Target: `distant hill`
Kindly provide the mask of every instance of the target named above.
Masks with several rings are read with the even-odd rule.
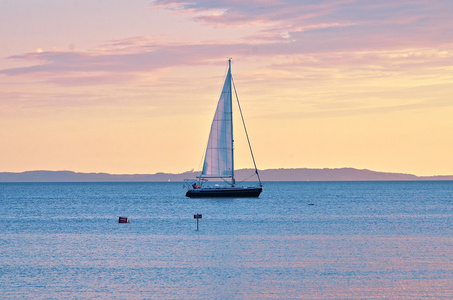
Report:
[[[322,169],[316,169],[298,168],[296,169],[268,169],[259,171],[260,176],[262,181],[404,181],[427,180],[453,180],[453,176],[418,176],[410,174],[377,172],[364,169],[362,170],[352,168]],[[199,173],[190,171],[178,174],[165,173],[147,174],[127,174],[119,175],[104,173],[79,173],[71,171],[29,171],[20,173],[4,172],[0,172],[0,182],[150,182],[183,181],[186,179],[194,178]],[[236,170],[236,176],[238,180],[242,180],[254,174],[254,171],[249,169]]]

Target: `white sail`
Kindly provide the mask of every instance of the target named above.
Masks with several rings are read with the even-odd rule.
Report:
[[[210,178],[223,178],[234,177],[233,154],[233,136],[232,113],[232,96],[231,73],[231,63],[230,61],[228,71],[212,124],[208,141],[201,177]]]

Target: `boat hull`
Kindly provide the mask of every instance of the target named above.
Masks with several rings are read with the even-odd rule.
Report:
[[[202,188],[198,189],[188,190],[185,197],[193,198],[216,197],[249,197],[254,198],[258,197],[262,191],[262,186],[257,188],[217,188],[219,189],[213,188]]]

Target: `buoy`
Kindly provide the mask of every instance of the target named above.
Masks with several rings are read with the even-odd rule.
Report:
[[[119,223],[129,223],[129,221],[128,217],[119,217]]]

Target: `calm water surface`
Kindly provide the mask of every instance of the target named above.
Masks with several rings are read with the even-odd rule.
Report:
[[[181,183],[0,183],[0,248],[0,298],[24,298],[53,299],[70,298],[193,299],[390,299],[453,299],[453,182],[269,182],[259,199],[185,199]],[[195,213],[203,213],[200,230],[196,231]],[[118,216],[129,216],[130,224],[118,224]]]

